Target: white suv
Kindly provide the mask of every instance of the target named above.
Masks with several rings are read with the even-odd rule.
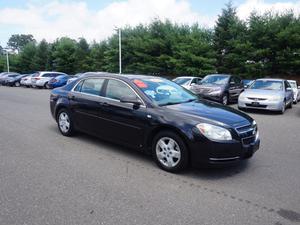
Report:
[[[59,72],[42,71],[34,74],[31,78],[31,86],[34,87],[38,87],[42,88],[43,87],[45,88],[49,88],[48,83],[51,79],[60,75],[66,75],[65,73]]]

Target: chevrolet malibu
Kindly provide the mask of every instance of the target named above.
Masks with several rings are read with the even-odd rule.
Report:
[[[293,104],[293,92],[291,87],[287,80],[279,79],[272,79],[266,78],[268,79],[260,79],[256,80],[253,84],[240,95],[238,101],[238,108],[241,109],[251,108],[254,109],[261,109],[273,111],[277,111],[283,114],[287,107],[292,108]]]
[[[249,116],[241,112],[223,105],[200,99],[182,87],[173,82],[163,78],[139,75],[132,75],[98,74],[90,73],[85,76],[63,87],[52,90],[50,98],[50,107],[52,115],[55,120],[62,135],[71,136],[77,131],[84,132],[112,142],[138,149],[152,155],[159,167],[170,172],[177,172],[184,169],[190,164],[194,166],[206,164],[222,164],[235,162],[249,158],[259,149],[260,141],[256,122]]]

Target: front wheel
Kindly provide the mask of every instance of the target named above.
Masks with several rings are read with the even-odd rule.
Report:
[[[75,132],[73,125],[73,122],[71,117],[69,113],[66,109],[62,109],[58,112],[57,117],[57,121],[58,127],[63,136],[73,136]]]
[[[18,82],[14,82],[16,83],[14,84],[16,87],[20,87],[20,82],[16,81]]]
[[[221,101],[221,103],[224,105],[228,105],[229,99],[228,94],[226,93],[222,96]]]
[[[286,101],[284,101],[282,105],[282,107],[280,111],[280,114],[284,114],[284,113],[286,109]]]
[[[181,137],[173,132],[169,131],[164,131],[157,134],[153,140],[152,149],[153,156],[158,166],[164,170],[170,172],[178,172],[186,168],[188,164],[188,150],[186,146]]]

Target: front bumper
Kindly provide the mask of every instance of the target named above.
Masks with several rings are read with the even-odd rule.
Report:
[[[199,94],[200,97],[206,99],[213,101],[220,102],[222,102],[221,95],[215,95],[203,94]]]
[[[208,140],[204,142],[200,140],[192,143],[190,147],[191,153],[191,162],[194,167],[197,167],[203,165],[218,165],[235,163],[252,157],[255,152],[259,149],[260,145],[260,141],[259,134],[253,137],[253,141],[249,142],[245,142],[236,140],[233,140],[229,142],[216,142]]]
[[[257,109],[261,109],[273,111],[280,111],[282,108],[284,104],[284,102],[280,100],[256,100],[256,101],[245,98],[246,99],[239,99],[238,102],[238,107],[244,109],[242,108]]]

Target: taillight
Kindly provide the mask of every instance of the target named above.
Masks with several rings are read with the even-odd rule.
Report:
[[[55,79],[52,80],[53,83],[58,81]]]
[[[40,80],[40,77],[37,77],[34,79],[39,80]]]

